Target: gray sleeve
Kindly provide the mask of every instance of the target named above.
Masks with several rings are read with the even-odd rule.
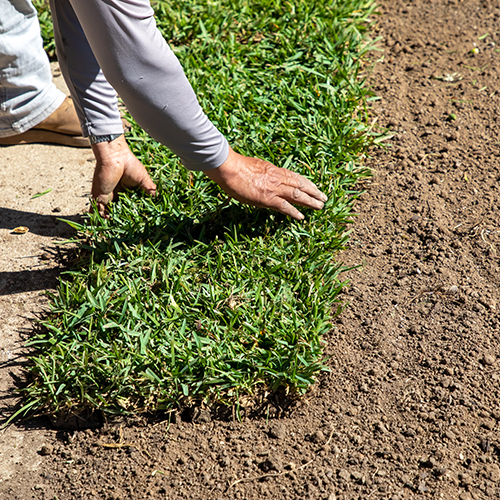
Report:
[[[80,97],[84,113],[98,114],[102,108],[102,123],[95,119],[91,134],[100,136],[117,132],[106,129],[106,120],[114,121],[109,112],[109,84],[117,91],[135,120],[150,135],[178,155],[186,167],[193,170],[206,170],[218,167],[226,160],[229,148],[227,141],[203,112],[177,58],[156,28],[153,12],[148,0],[51,0],[61,43],[65,49],[68,73],[73,89]],[[80,34],[82,30],[88,43],[84,46]],[[93,64],[88,51],[95,57]],[[99,66],[106,78],[101,77]]]

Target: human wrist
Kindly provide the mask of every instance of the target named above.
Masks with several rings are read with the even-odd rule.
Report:
[[[98,164],[104,162],[109,162],[115,160],[122,160],[124,155],[131,154],[123,134],[120,134],[117,138],[110,141],[104,141],[95,143],[91,145],[92,150]]]
[[[118,134],[98,135],[94,135],[90,134],[88,137],[89,140],[91,145],[96,144],[98,144],[104,142],[111,142],[115,140],[124,134],[122,133]]]

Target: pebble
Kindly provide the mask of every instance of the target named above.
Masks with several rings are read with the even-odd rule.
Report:
[[[449,388],[452,382],[449,378],[446,378],[441,381],[441,386],[444,388]]]
[[[446,438],[450,439],[448,440],[452,440],[456,439],[457,436],[456,435],[452,430],[448,429],[449,430],[446,430],[444,434]]]
[[[435,476],[438,477],[442,476],[446,474],[446,468],[442,467],[437,467],[432,470],[434,471],[432,471]]]
[[[264,472],[276,471],[277,472],[281,471],[284,468],[280,459],[276,457],[270,456],[264,461],[259,464],[258,467]]]
[[[491,444],[489,439],[482,439],[480,442],[480,447],[483,452],[484,453],[488,453],[490,450],[490,446]]]
[[[487,419],[482,422],[482,427],[483,427],[488,430],[493,430],[496,424],[496,421],[492,419]]]
[[[48,456],[52,454],[54,450],[54,447],[50,444],[45,444],[41,447],[40,452],[40,454],[43,456]]]
[[[351,474],[345,469],[341,469],[337,474],[340,479],[342,479],[347,482],[348,481],[351,479]]]
[[[280,422],[272,422],[269,427],[268,435],[272,438],[282,440],[280,439],[284,439],[286,436],[286,427]]]
[[[491,365],[495,363],[496,359],[497,358],[493,355],[489,353],[485,353],[487,354],[484,354],[482,359],[485,365]]]
[[[310,436],[310,440],[314,443],[319,444],[324,442],[325,441],[325,437],[323,432],[320,430],[319,430],[315,432]]]
[[[57,213],[61,212],[63,210],[59,207],[56,207],[52,209],[52,212]]]
[[[423,481],[419,483],[418,490],[419,492],[424,493],[428,491],[429,489]]]
[[[462,485],[467,486],[471,485],[473,483],[473,479],[467,474],[466,473],[462,473],[458,476]]]
[[[403,435],[406,437],[411,437],[409,438],[415,437],[416,433],[412,428],[409,428],[403,432]]]
[[[356,481],[360,483],[364,483],[366,481],[364,481],[365,479],[363,473],[359,471],[352,471],[351,474],[352,478]]]

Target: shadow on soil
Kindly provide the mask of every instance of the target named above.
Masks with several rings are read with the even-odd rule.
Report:
[[[0,207],[0,229],[13,229],[19,226],[24,226],[28,227],[30,232],[41,236],[54,237],[60,237],[65,238],[72,235],[74,231],[71,227],[60,219],[65,219],[73,222],[82,223],[82,215],[63,216],[53,215],[43,215],[35,213],[4,208]],[[15,233],[10,233],[16,236],[23,236]]]

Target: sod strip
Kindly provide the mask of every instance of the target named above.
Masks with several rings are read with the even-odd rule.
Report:
[[[323,212],[305,211],[306,221],[298,223],[272,212],[241,205],[231,200],[201,173],[187,172],[173,155],[134,125],[129,139],[135,154],[148,166],[159,190],[155,199],[130,191],[111,207],[111,218],[106,220],[94,213],[82,226],[74,224],[83,250],[77,267],[64,275],[56,293],[51,296],[51,311],[42,330],[29,343],[37,351],[31,358],[30,383],[25,392],[27,410],[43,413],[76,413],[89,408],[118,413],[165,409],[197,402],[249,405],[278,388],[293,396],[304,394],[324,367],[322,337],[331,327],[331,319],[342,307],[337,296],[344,285],[338,278],[343,268],[334,257],[347,243],[355,183],[370,174],[361,162],[369,147],[380,139],[369,127],[365,104],[370,94],[359,74],[362,59],[373,46],[367,32],[375,7],[373,2],[356,0],[318,2],[277,0],[200,2],[186,0],[154,3],[160,29],[178,56],[209,117],[240,153],[264,158],[304,174],[330,196]]]

